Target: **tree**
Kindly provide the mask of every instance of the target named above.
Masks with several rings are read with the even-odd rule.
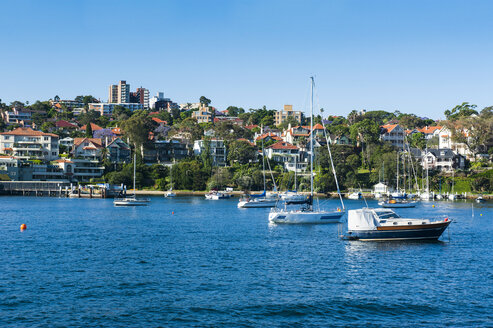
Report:
[[[201,96],[199,100],[199,101],[202,105],[208,107],[211,102],[212,101],[204,96]]]
[[[80,122],[82,125],[86,125],[91,122],[95,122],[100,116],[100,113],[93,110],[83,113],[78,117],[79,124]]]
[[[456,142],[465,144],[474,157],[483,152],[487,152],[487,145],[490,140],[493,140],[493,117],[487,109],[479,116],[458,116],[455,120],[451,120],[445,123],[445,124],[450,130],[452,134],[452,140]]]
[[[237,140],[230,143],[228,149],[228,153],[227,158],[231,166],[235,163],[246,164],[256,159],[257,153],[256,148],[247,141],[241,140]]]
[[[423,133],[413,133],[408,139],[409,143],[411,147],[421,149],[421,150],[425,148],[427,144],[426,141],[425,137]]]
[[[246,111],[243,108],[234,106],[230,106],[226,109],[228,112],[228,114],[226,115],[233,117],[238,117],[239,115],[244,113]]]
[[[461,117],[467,117],[476,114],[477,116],[478,112],[474,109],[478,106],[471,104],[467,103],[469,102],[464,102],[460,105],[458,105],[454,107],[451,111],[447,109],[444,113],[448,121],[449,120],[455,120]]]
[[[380,134],[380,128],[378,124],[374,121],[369,119],[366,119],[354,124],[350,127],[350,132],[352,140],[358,140],[364,143],[375,143],[379,140]]]
[[[85,136],[88,138],[92,138],[93,136],[92,125],[90,121],[86,126],[86,131]]]
[[[55,128],[55,124],[52,122],[46,122],[41,125],[41,130],[46,133],[50,132]]]
[[[143,146],[148,140],[149,134],[154,128],[154,124],[150,117],[143,111],[134,115],[127,120],[122,122],[121,127],[122,129],[137,149]]]

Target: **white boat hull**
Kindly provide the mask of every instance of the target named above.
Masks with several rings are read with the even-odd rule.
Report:
[[[116,206],[147,206],[149,202],[149,200],[145,199],[142,200],[138,199],[116,199],[112,202]]]
[[[416,202],[398,202],[394,203],[384,202],[379,202],[378,204],[384,208],[411,208],[416,206]]]
[[[273,223],[282,224],[319,224],[338,223],[345,212],[341,211],[325,212],[327,211],[318,211],[314,212],[308,211],[279,211],[277,212],[271,212],[269,215],[269,221]]]
[[[276,206],[277,202],[276,200],[259,200],[241,201],[241,199],[238,203],[238,208],[271,208]]]
[[[176,193],[169,191],[165,193],[164,196],[165,197],[167,198],[176,197]]]

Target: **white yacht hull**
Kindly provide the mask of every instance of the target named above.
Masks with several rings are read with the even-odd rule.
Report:
[[[164,197],[169,198],[176,197],[176,193],[175,193],[171,191],[167,191],[169,192],[165,192]]]
[[[115,199],[112,203],[116,206],[147,206],[149,202],[149,200],[145,199],[144,200],[136,199]]]
[[[313,212],[309,211],[274,211],[269,214],[269,221],[274,223],[295,224],[319,224],[338,223],[345,212],[341,211],[325,212],[327,211],[317,211]]]
[[[238,204],[238,208],[271,208],[276,206],[277,202],[276,200],[270,200],[264,199],[266,200],[257,200],[243,201],[239,201]]]

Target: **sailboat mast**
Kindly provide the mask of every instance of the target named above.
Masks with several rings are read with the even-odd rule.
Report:
[[[313,197],[313,95],[314,83],[314,79],[315,78],[311,77],[311,97],[310,104],[311,108],[310,127],[310,164],[311,190],[311,194]]]
[[[397,190],[395,191],[399,192],[399,153],[397,150],[397,171],[396,184],[396,188]]]
[[[297,156],[295,156],[295,173],[294,186],[294,190],[297,191]]]
[[[133,184],[134,194],[135,196],[136,188],[136,153],[134,153],[134,165],[133,180]]]
[[[264,138],[262,138],[262,155],[263,171],[263,179],[264,187],[264,191],[266,191],[266,187],[265,170],[265,162],[264,145]]]

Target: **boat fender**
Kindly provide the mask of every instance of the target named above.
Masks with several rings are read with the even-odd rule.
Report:
[[[446,218],[445,217],[444,222],[447,222],[448,220],[448,218]]]

